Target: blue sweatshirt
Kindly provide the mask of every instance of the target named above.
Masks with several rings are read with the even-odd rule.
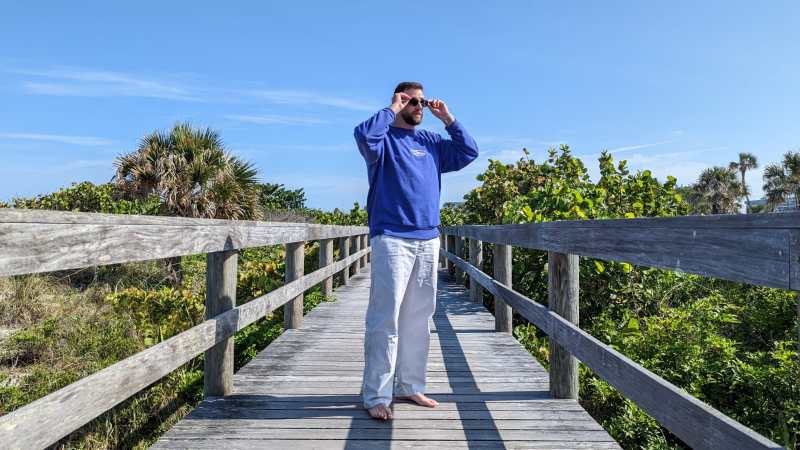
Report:
[[[441,173],[460,170],[478,157],[477,144],[457,120],[445,129],[452,139],[445,139],[437,133],[419,129],[412,130],[391,126],[396,114],[387,107],[356,127],[354,134],[359,150],[367,163],[369,186],[367,202],[368,220],[371,236],[382,234],[412,239],[431,239],[439,236]]]

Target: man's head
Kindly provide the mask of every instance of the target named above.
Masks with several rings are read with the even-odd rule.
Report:
[[[424,106],[423,102],[424,98],[423,87],[421,83],[415,82],[400,82],[393,93],[405,93],[412,97],[412,100],[399,112],[399,116],[409,125],[414,126],[418,125],[422,122]]]

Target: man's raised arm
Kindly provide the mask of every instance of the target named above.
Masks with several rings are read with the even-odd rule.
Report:
[[[368,164],[373,164],[381,159],[383,151],[383,141],[390,125],[394,121],[396,114],[405,107],[411,97],[404,93],[397,93],[393,97],[391,106],[380,110],[374,115],[357,126],[354,131],[354,135],[360,152]]]
[[[439,144],[440,172],[445,173],[460,170],[478,157],[478,147],[476,142],[458,121],[457,122],[443,101],[434,99],[429,102],[429,107],[433,114],[443,122],[451,139],[443,139]]]

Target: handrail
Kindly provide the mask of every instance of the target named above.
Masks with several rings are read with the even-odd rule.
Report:
[[[290,327],[299,326],[302,318],[302,293],[321,282],[326,295],[330,295],[331,277],[340,272],[349,273],[354,268],[363,268],[371,251],[365,235],[368,231],[367,227],[235,221],[22,210],[0,209],[0,276],[77,268],[85,265],[117,263],[209,252],[206,302],[207,320],[196,326],[5,415],[0,418],[0,447],[28,449],[49,446],[163,377],[187,362],[205,352],[206,397],[229,393],[232,373],[232,338],[235,332],[249,325],[282,305],[288,305],[285,314]],[[287,274],[285,285],[235,308],[236,249],[285,243],[296,251],[287,254],[287,264],[296,269]],[[317,239],[321,241],[320,269],[303,276],[303,242]],[[341,238],[342,259],[333,263],[333,238]],[[355,251],[350,252],[351,236]],[[345,285],[350,278],[342,276]]]
[[[700,449],[777,449],[782,447],[718,411],[644,368],[582,330],[577,323],[578,282],[577,255],[634,263],[640,265],[678,270],[732,280],[796,290],[800,289],[800,213],[729,216],[704,216],[650,219],[566,221],[518,225],[463,225],[442,228],[446,244],[439,256],[470,277],[470,286],[475,282],[494,296],[498,313],[508,306],[549,335],[551,342],[551,391],[556,398],[577,398],[577,359],[582,362],[690,446]],[[511,246],[548,251],[549,309],[513,290],[508,275],[503,283],[488,275],[465,258],[461,237],[469,238],[471,248],[480,248],[483,242],[491,243],[506,257],[499,264],[509,264]],[[559,315],[556,309],[575,309],[574,317],[568,319]],[[505,319],[497,317],[498,331]]]
[[[148,260],[272,245],[362,235],[369,233],[367,227],[322,225],[314,224],[218,220],[169,217],[4,209],[0,209],[0,276],[5,276],[80,268],[92,266]]]
[[[619,261],[650,267],[676,270],[735,281],[786,289],[800,290],[800,213],[762,214],[715,216],[694,216],[667,218],[567,221],[514,225],[467,225],[443,227],[443,233],[493,243]]]

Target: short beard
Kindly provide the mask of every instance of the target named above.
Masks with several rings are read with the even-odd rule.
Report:
[[[400,117],[403,119],[406,124],[413,126],[419,125],[422,120],[421,116],[419,120],[417,120],[413,115],[413,114],[405,111],[401,111]]]

